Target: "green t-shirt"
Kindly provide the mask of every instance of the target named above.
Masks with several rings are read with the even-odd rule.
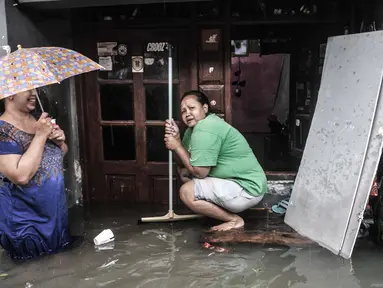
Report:
[[[183,146],[190,152],[190,162],[193,167],[212,167],[208,176],[218,178],[231,180],[235,182],[245,189],[250,194],[256,196],[260,196],[266,193],[267,189],[267,183],[266,176],[263,170],[243,135],[236,129],[214,114],[210,114],[204,119],[199,121],[194,128],[188,128],[185,132],[183,139]]]

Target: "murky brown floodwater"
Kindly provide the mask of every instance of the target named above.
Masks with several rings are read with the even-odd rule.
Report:
[[[13,263],[3,254],[0,259],[0,287],[69,288],[105,287],[109,288],[142,287],[149,288],[170,287],[266,287],[270,288],[303,287],[343,287],[347,288],[360,287],[383,287],[383,251],[371,243],[359,243],[354,253],[352,261],[346,261],[316,246],[302,248],[276,247],[268,247],[253,245],[237,245],[230,247],[232,251],[226,254],[214,253],[210,250],[201,248],[200,238],[201,230],[206,228],[203,222],[189,222],[137,225],[137,216],[127,215],[120,215],[115,217],[95,216],[84,222],[85,240],[80,246],[69,251],[59,254],[20,264]],[[110,228],[115,232],[116,240],[109,250],[96,250],[91,240],[104,228]]]

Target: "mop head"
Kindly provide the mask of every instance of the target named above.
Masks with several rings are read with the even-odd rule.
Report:
[[[202,215],[178,215],[171,211],[167,214],[163,216],[153,217],[145,217],[138,220],[138,226],[139,224],[148,223],[157,223],[168,222],[183,221],[190,220],[199,219],[203,217]]]

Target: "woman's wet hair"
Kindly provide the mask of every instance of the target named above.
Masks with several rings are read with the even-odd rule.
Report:
[[[185,98],[189,96],[194,96],[198,99],[197,100],[202,106],[206,104],[208,107],[208,113],[215,113],[212,109],[209,103],[209,99],[208,98],[203,92],[196,90],[192,90],[183,94],[182,98],[181,96],[181,101]]]

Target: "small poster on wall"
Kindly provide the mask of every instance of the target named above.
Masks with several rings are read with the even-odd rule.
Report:
[[[117,50],[116,48],[118,43],[116,42],[101,42],[97,43],[97,52],[99,57],[113,56],[117,55]]]
[[[131,57],[130,59],[131,52],[128,47],[125,43],[115,42],[98,42],[97,45],[98,63],[103,66],[105,70],[99,72],[100,77],[106,79],[126,79],[131,78]]]
[[[144,71],[144,65],[143,56],[132,56],[132,72],[135,73],[143,73]]]
[[[99,57],[99,64],[105,68],[105,71],[111,71],[113,70],[113,66],[112,57],[110,56],[106,56],[108,57]]]

